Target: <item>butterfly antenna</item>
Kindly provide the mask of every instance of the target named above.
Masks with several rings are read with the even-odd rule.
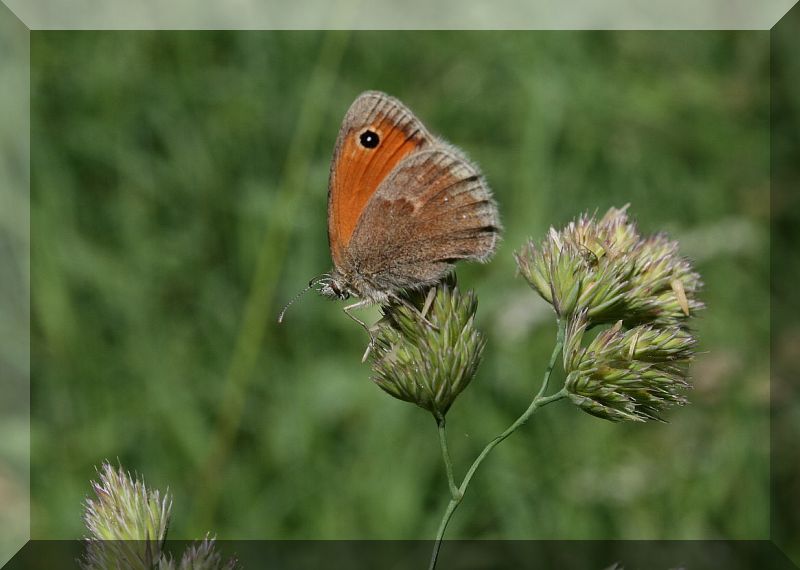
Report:
[[[310,290],[314,288],[319,282],[327,278],[329,274],[325,274],[312,280],[307,287],[306,287],[294,296],[283,308],[280,313],[278,317],[278,323],[282,323],[285,314],[288,308],[302,297],[306,293]]]

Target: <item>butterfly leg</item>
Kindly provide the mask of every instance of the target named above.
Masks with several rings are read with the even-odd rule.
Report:
[[[414,313],[418,315],[420,319],[434,330],[439,330],[439,327],[432,323],[426,316],[426,315],[429,310],[435,296],[435,289],[431,289],[426,298],[425,304],[423,306],[422,310],[418,309],[414,304],[403,298],[396,295],[391,295],[392,299],[403,305]]]
[[[376,327],[370,327],[364,322],[351,313],[352,310],[363,308],[372,304],[367,300],[362,300],[343,308],[343,311],[353,320],[363,327],[367,332],[370,338],[369,342],[362,357],[361,363],[366,361],[372,349],[374,342],[374,337],[373,332]]]
[[[370,340],[368,343],[362,356],[361,362],[364,363],[367,359],[373,348],[374,342],[374,338],[370,332]]]
[[[437,287],[431,287],[428,292],[421,312],[422,317],[425,318],[432,305],[437,291]]]
[[[349,317],[360,325],[371,335],[371,330],[369,326],[363,321],[351,313],[351,311],[369,306],[371,304],[369,300],[364,299],[350,305],[344,307],[343,310],[347,315]]]

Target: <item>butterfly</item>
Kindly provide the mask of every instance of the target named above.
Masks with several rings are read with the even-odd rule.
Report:
[[[462,151],[431,133],[415,115],[397,99],[379,91],[367,91],[358,96],[345,114],[334,148],[328,187],[328,236],[333,269],[311,281],[305,291],[315,287],[325,297],[342,300],[353,297],[360,300],[343,308],[349,316],[369,330],[351,311],[368,305],[395,302],[407,304],[402,294],[427,289],[444,279],[459,260],[487,262],[498,245],[501,229],[496,202],[480,170]],[[281,321],[290,301],[280,314]]]

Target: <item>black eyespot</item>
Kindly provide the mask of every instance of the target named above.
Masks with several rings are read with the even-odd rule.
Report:
[[[360,144],[364,147],[370,149],[377,147],[380,141],[378,134],[370,130],[366,130],[359,136]]]

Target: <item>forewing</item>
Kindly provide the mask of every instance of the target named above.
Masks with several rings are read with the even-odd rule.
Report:
[[[397,100],[383,93],[370,91],[361,94],[353,103],[344,118],[337,140],[331,165],[328,198],[328,232],[332,258],[337,267],[341,264],[343,254],[350,242],[358,220],[370,198],[374,195],[379,186],[400,162],[410,154],[432,144],[436,141],[413,113]],[[375,148],[366,148],[360,141],[360,136],[367,130],[377,133],[379,142]]]

